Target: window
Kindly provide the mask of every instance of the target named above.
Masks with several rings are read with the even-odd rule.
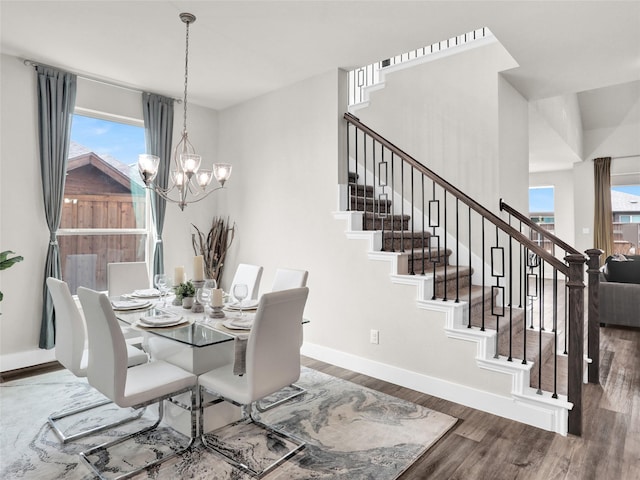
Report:
[[[107,289],[106,269],[107,263],[118,262],[145,261],[147,257],[148,219],[145,190],[137,171],[137,155],[145,150],[144,128],[142,124],[129,124],[118,121],[75,114],[73,119],[61,222],[58,233],[61,259],[62,277],[69,285],[71,292],[75,295],[78,285],[103,291]]]
[[[640,185],[617,185],[611,187],[611,195],[614,249],[614,253],[626,254],[635,254],[638,250],[640,243]]]
[[[529,187],[529,216],[532,221],[538,225],[551,233],[555,233],[554,196],[554,186],[546,186],[544,187]],[[546,240],[538,232],[530,231],[530,238],[549,252],[553,252],[553,246],[550,241]]]

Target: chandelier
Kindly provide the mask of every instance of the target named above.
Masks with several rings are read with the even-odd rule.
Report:
[[[189,25],[195,22],[196,18],[192,13],[180,13],[180,20],[186,24],[186,37],[183,112],[183,128],[180,140],[174,148],[172,157],[173,163],[173,169],[170,173],[169,184],[166,188],[162,188],[153,182],[157,175],[160,161],[158,156],[146,154],[139,155],[138,168],[140,174],[145,185],[166,200],[178,204],[182,211],[188,204],[202,200],[215,191],[222,188],[231,175],[232,165],[224,163],[214,164],[212,169],[206,169],[200,168],[202,159],[196,152],[188,137],[187,126],[187,97],[188,75],[189,35]],[[220,186],[215,188],[208,188],[214,176]]]

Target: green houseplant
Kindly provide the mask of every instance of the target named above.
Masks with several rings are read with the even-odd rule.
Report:
[[[23,261],[23,256],[15,256],[10,258],[8,256],[16,253],[12,251],[4,251],[0,253],[0,270],[5,270],[12,266],[18,262]],[[2,301],[4,295],[0,291],[0,301]]]
[[[195,287],[191,281],[187,281],[179,284],[175,288],[176,297],[180,299],[184,308],[191,308],[195,294]]]

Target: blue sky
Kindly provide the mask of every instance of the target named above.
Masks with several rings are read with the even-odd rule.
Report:
[[[78,115],[74,115],[71,133],[72,140],[86,147],[99,155],[107,154],[126,164],[137,163],[139,154],[145,153],[144,127],[136,126]]]

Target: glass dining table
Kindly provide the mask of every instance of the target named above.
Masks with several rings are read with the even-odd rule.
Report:
[[[219,321],[211,318],[202,313],[195,313],[178,306],[169,305],[165,306],[155,306],[145,310],[129,311],[113,311],[123,325],[139,330],[141,334],[143,347],[150,355],[153,360],[162,360],[178,366],[197,375],[231,363],[235,366],[238,356],[242,357],[243,364],[248,331],[239,332],[223,331]],[[240,418],[241,413],[238,408],[226,402],[222,402],[205,409],[205,429],[208,431],[227,424]],[[183,405],[175,405],[165,400],[165,410],[164,421],[173,428],[187,435],[190,431],[190,417],[185,410]],[[143,317],[169,315],[181,317],[184,322],[174,326],[154,328],[140,325]]]
[[[194,314],[189,310],[178,307],[168,306],[164,307],[155,307],[141,311],[115,311],[116,317],[123,323],[138,329],[142,332],[146,332],[194,348],[203,348],[234,341],[235,337],[232,333],[223,331],[216,328],[216,320],[205,317],[204,313]],[[186,322],[175,326],[154,328],[140,325],[141,317],[162,315],[166,313],[180,317]]]
[[[225,365],[232,364],[236,374],[244,371],[244,359],[249,330],[228,330],[221,322],[239,316],[237,311],[227,311],[225,319],[213,319],[202,313],[196,313],[178,306],[168,304],[164,306],[155,305],[145,310],[126,311],[114,310],[115,315],[123,325],[139,330],[141,334],[143,347],[150,355],[153,360],[164,360],[197,375]],[[241,416],[240,410],[225,401],[205,410],[205,430],[208,431],[236,420]],[[165,421],[172,426],[186,435],[190,432],[189,418],[183,408],[165,403]],[[174,316],[181,319],[182,323],[172,326],[155,328],[144,326],[142,319],[148,317],[157,317],[162,315]],[[255,315],[255,310],[243,313],[247,319]],[[308,323],[309,319],[303,319],[302,324]]]

